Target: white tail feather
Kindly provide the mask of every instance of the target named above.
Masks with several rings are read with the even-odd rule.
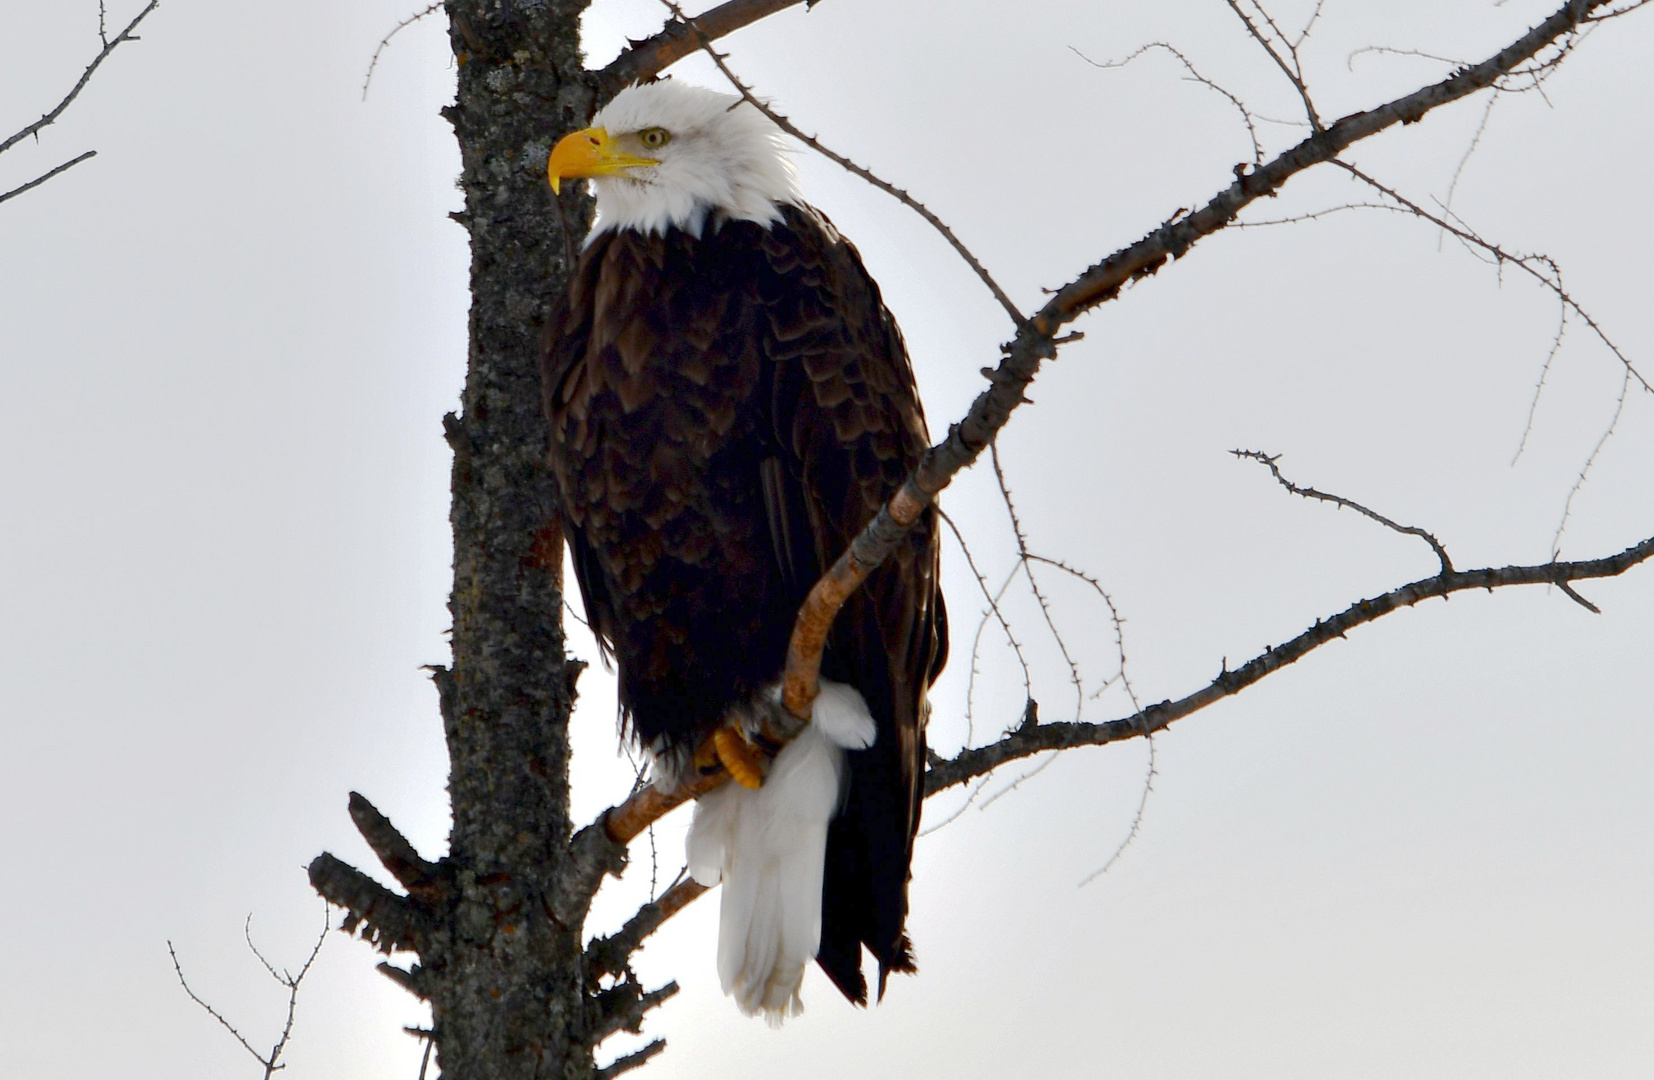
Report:
[[[826,828],[838,809],[846,749],[866,748],[874,741],[875,725],[859,692],[845,684],[823,682],[812,712],[812,723],[779,753],[760,789],[751,790],[729,783],[700,798],[686,845],[691,875],[704,886],[722,882],[718,963],[721,986],[747,1015],[763,1014],[772,1025],[803,1010],[798,992],[805,967],[819,949]]]

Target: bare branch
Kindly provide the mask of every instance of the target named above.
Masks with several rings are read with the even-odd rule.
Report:
[[[1422,59],[1450,67],[1462,67],[1467,63],[1461,58],[1449,57],[1413,49],[1404,49],[1385,46],[1365,46],[1351,52],[1346,58],[1346,69],[1352,72],[1355,58],[1366,55],[1396,56]]]
[[[0,195],[0,204],[37,187],[78,164],[96,156],[97,151],[86,151],[80,155],[52,169],[33,180]]]
[[[1454,171],[1442,204],[1445,212],[1451,214],[1454,199],[1458,187],[1472,157],[1480,146],[1489,124],[1494,107],[1500,99],[1499,94],[1490,94],[1477,127],[1472,137]],[[1438,238],[1438,251],[1442,248]]]
[[[630,83],[650,81],[667,67],[689,55],[706,43],[720,38],[775,13],[798,4],[802,0],[730,0],[689,20],[680,10],[674,9],[675,18],[653,37],[634,42],[613,61],[594,76],[598,91],[603,98],[611,96]],[[811,7],[820,0],[807,0],[806,6]]]
[[[1602,614],[1601,608],[1583,597],[1565,581],[1557,583],[1558,587],[1564,594],[1589,611],[1594,614]]]
[[[622,1056],[596,1072],[596,1080],[610,1080],[624,1073],[641,1066],[665,1048],[666,1044],[664,1039],[656,1039],[639,1050]]]
[[[1265,652],[1233,671],[1226,667],[1206,686],[1175,701],[1168,700],[1137,709],[1131,716],[1101,723],[1040,721],[1032,700],[1022,722],[995,743],[963,750],[950,760],[933,757],[925,774],[925,798],[990,773],[1004,764],[1043,753],[1147,737],[1151,740],[1150,774],[1130,831],[1115,855],[1083,884],[1111,867],[1138,832],[1155,771],[1151,736],[1174,722],[1244,690],[1331,641],[1344,638],[1349,630],[1428,599],[1470,590],[1540,584],[1555,585],[1571,599],[1597,614],[1601,611],[1571,587],[1577,581],[1618,576],[1654,557],[1654,536],[1619,553],[1601,559],[1461,571],[1449,570],[1405,585],[1374,598],[1356,602],[1277,647],[1266,647]],[[588,951],[588,963],[614,974],[612,957],[622,948],[628,956],[668,917],[707,891],[687,882],[669,914],[654,919],[648,904],[614,938],[598,940]]]
[[[1407,212],[1429,222],[1458,239],[1470,249],[1483,252],[1501,269],[1507,264],[1516,266],[1554,294],[1562,305],[1564,317],[1546,360],[1529,410],[1527,424],[1517,452],[1519,457],[1531,430],[1534,413],[1552,362],[1561,346],[1567,311],[1576,314],[1623,366],[1624,372],[1612,418],[1588,456],[1569,492],[1553,540],[1553,556],[1559,552],[1561,538],[1571,514],[1572,504],[1622,418],[1632,380],[1646,393],[1654,393],[1654,388],[1601,326],[1565,289],[1559,264],[1546,255],[1515,255],[1444,216],[1435,215],[1345,161],[1334,161],[1336,165],[1393,201]]]
[[[266,1067],[266,1078],[273,1065],[250,1044],[228,1020],[208,1003],[198,996],[188,984],[183,972],[173,944],[169,938],[167,945],[179,981],[189,998],[202,1008],[226,1030],[262,1065]]]
[[[1075,720],[1080,719],[1084,708],[1084,687],[1078,665],[1072,656],[1053,616],[1048,599],[1040,587],[1029,563],[1031,557],[1024,532],[1002,468],[996,439],[990,446],[991,462],[1003,503],[1006,508],[1017,546],[1021,566],[1053,640],[1069,670],[1070,680],[1076,691],[1076,705]]]
[[[1016,570],[1015,566],[997,592],[991,592],[985,578],[975,563],[974,557],[957,525],[948,514],[938,509],[938,516],[948,527],[955,539],[987,603],[987,607],[974,635],[971,653],[971,665],[967,687],[965,715],[967,728],[966,743],[973,740],[973,707],[975,679],[978,673],[977,660],[980,650],[981,637],[990,615],[998,621],[1020,666],[1026,698],[1031,701],[1033,692],[1031,670],[1023,650],[1000,607],[1000,601]]]
[[[423,978],[424,970],[420,964],[414,964],[410,969],[404,969],[387,962],[382,962],[376,966],[376,970],[406,991],[423,1000],[428,1000],[430,995]]]
[[[1582,489],[1609,439],[1614,435],[1623,416],[1630,388],[1630,371],[1622,377],[1622,383],[1616,399],[1614,411],[1609,423],[1595,444],[1569,490],[1557,528],[1553,536],[1552,551],[1553,558],[1559,554],[1562,536],[1570,519],[1573,501]]]
[[[322,853],[308,867],[309,882],[323,898],[347,913],[340,928],[348,933],[361,928],[361,935],[387,953],[399,948],[420,951],[427,936],[427,917],[413,902],[391,891],[358,870],[327,853]]]
[[[1419,527],[1404,526],[1358,503],[1337,495],[1295,485],[1282,474],[1277,465],[1280,455],[1269,455],[1259,451],[1237,449],[1230,452],[1237,458],[1254,460],[1263,464],[1286,490],[1308,499],[1330,502],[1341,508],[1348,508],[1396,532],[1420,538],[1428,544],[1439,560],[1444,573],[1452,573],[1453,567],[1450,558],[1442,544],[1429,532]]]
[[[1585,21],[1593,23],[1598,23],[1627,14],[1640,8],[1651,2],[1651,0],[1634,0],[1625,7],[1592,16]]]
[[[1288,41],[1257,0],[1253,0],[1253,6],[1272,33],[1267,36],[1235,0],[1226,0],[1230,8],[1241,20],[1251,35],[1282,71],[1301,97],[1312,130],[1320,132],[1323,126],[1308,91],[1297,55],[1297,49],[1308,33],[1311,26],[1320,13],[1321,4],[1317,3],[1309,24],[1295,43]],[[1291,63],[1276,48],[1270,36],[1280,41],[1290,57]]]
[[[1511,461],[1513,466],[1520,460],[1533,433],[1538,406],[1554,363],[1563,345],[1568,325],[1569,309],[1566,303],[1561,303],[1559,313],[1558,326],[1544,360],[1534,389],[1518,446]]]
[[[421,1064],[417,1080],[426,1080],[427,1070],[434,1044],[434,1032],[427,1032],[423,1036],[426,1044],[422,1056]],[[660,1045],[664,1046],[663,1040]]]
[[[645,939],[652,934],[667,920],[709,889],[693,880],[686,878],[676,884],[659,898],[644,905],[616,934],[594,940],[585,951],[588,978],[593,982],[606,975],[617,975],[626,970],[631,957],[642,945]]]
[[[1584,322],[1626,369],[1630,377],[1646,392],[1654,393],[1654,387],[1635,367],[1628,357],[1597,322],[1564,288],[1556,262],[1545,255],[1521,255],[1508,251],[1444,216],[1434,214],[1347,162],[1337,160],[1332,163],[1392,200],[1408,212],[1436,226],[1471,247],[1485,252],[1497,266],[1509,264],[1518,268],[1549,290]]]
[[[1116,681],[1120,682],[1135,707],[1140,707],[1135,688],[1126,670],[1128,662],[1124,642],[1124,619],[1112,596],[1103,587],[1099,580],[1061,560],[1030,552],[1028,559],[1048,565],[1079,580],[1090,587],[1103,602],[1108,611],[1115,639],[1118,666],[1117,675],[1104,681],[1101,687],[1092,696],[1094,700]]]
[[[1126,835],[1107,860],[1078,883],[1078,887],[1083,887],[1105,875],[1116,865],[1140,834],[1146,813],[1148,802],[1153,792],[1153,780],[1158,774],[1157,767],[1158,745],[1153,736],[1149,735],[1145,737],[1148,745],[1148,759],[1145,783]]]
[[[171,940],[166,943],[181,985],[190,999],[200,1006],[233,1036],[265,1069],[264,1078],[268,1080],[276,1072],[286,1067],[279,1060],[291,1039],[296,1013],[296,1005],[301,984],[317,958],[330,928],[329,909],[324,900],[324,919],[321,933],[297,975],[284,971],[278,972],[252,941],[250,933],[251,913],[244,924],[244,937],[249,949],[272,978],[288,990],[288,1009],[282,1031],[268,1054],[260,1054],[226,1018],[194,992],[188,984]]]
[[[1427,599],[1469,590],[1536,584],[1564,585],[1582,580],[1617,576],[1654,556],[1654,536],[1615,555],[1593,560],[1446,572],[1408,584],[1369,600],[1359,601],[1277,647],[1270,648],[1237,670],[1224,670],[1205,687],[1178,700],[1154,704],[1128,717],[1103,723],[1055,722],[1021,727],[991,745],[966,750],[926,771],[926,797],[987,773],[1005,763],[1047,751],[1106,744],[1153,733],[1224,698],[1232,696],[1332,640],[1345,637],[1346,631]]]
[[[158,5],[159,0],[151,0],[114,39],[104,38],[100,12],[100,38],[103,42],[102,50],[90,63],[69,93],[52,109],[36,121],[0,143],[0,154],[26,138],[35,135],[41,130],[54,122],[73,102],[89,82],[97,69],[112,52],[125,42],[139,40],[132,32]]]
[[[1151,51],[1161,50],[1170,54],[1180,62],[1187,72],[1186,80],[1203,85],[1224,97],[1238,110],[1246,126],[1253,150],[1253,164],[1262,164],[1263,149],[1259,140],[1253,114],[1237,96],[1219,84],[1201,74],[1187,56],[1169,43],[1157,41],[1142,46],[1120,60],[1103,62],[1095,61],[1073,46],[1069,46],[1070,51],[1091,66],[1104,70],[1122,68]]]
[[[1044,360],[1054,356],[1057,332],[1085,312],[1116,297],[1125,284],[1154,273],[1169,260],[1181,257],[1199,240],[1226,227],[1250,202],[1275,192],[1291,178],[1314,165],[1333,160],[1346,147],[1401,123],[1416,122],[1430,111],[1484,89],[1552,43],[1575,31],[1584,17],[1610,0],[1569,0],[1560,10],[1488,60],[1371,110],[1352,114],[1313,134],[1262,167],[1241,176],[1199,210],[1169,221],[1140,241],[1108,257],[1057,291],[1035,316],[1023,324],[963,422],[951,426],[947,439],[928,450],[913,474],[816,587],[800,616],[788,662],[784,696],[790,711],[813,688],[820,643],[840,602],[893,550],[924,509],[961,469],[972,463],[1025,398],[1023,393]]]
[[[439,866],[421,858],[413,846],[373,804],[357,792],[351,792],[349,798],[349,812],[354,824],[385,867],[410,894],[431,902],[440,902],[449,894],[448,879]]]
[[[591,1002],[595,1017],[586,1036],[587,1044],[594,1047],[620,1031],[640,1033],[644,1015],[678,993],[679,987],[675,980],[646,993],[635,980],[629,977],[623,981],[594,995]]]
[[[397,23],[379,42],[375,49],[364,77],[361,100],[366,101],[372,77],[382,53],[388,46],[390,42],[399,32],[439,10],[444,6],[442,0],[437,0],[423,9]]]
[[[318,956],[331,926],[324,900],[324,919],[321,933],[307,958],[296,976],[284,975],[278,979],[289,991],[288,1010],[283,1030],[272,1050],[267,1063],[266,1080],[277,1069],[283,1067],[276,1063],[290,1040],[295,1020],[296,1008],[300,985]],[[247,924],[248,944],[252,947],[249,916]],[[259,959],[275,974],[266,960],[260,954]]]
[[[251,937],[251,927],[252,913],[249,913],[244,922],[244,940],[250,951],[275,981],[285,986],[289,979],[276,970],[270,962],[257,947]],[[324,918],[323,937],[329,928],[328,921]]]

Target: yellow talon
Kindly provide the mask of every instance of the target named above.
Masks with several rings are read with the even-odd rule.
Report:
[[[759,789],[763,780],[763,759],[761,751],[754,747],[736,730],[722,726],[714,734],[714,743],[718,755],[736,783],[748,789]]]
[[[696,749],[693,755],[692,764],[696,773],[703,775],[716,771],[720,766],[721,762],[716,743],[716,738],[702,742]]]

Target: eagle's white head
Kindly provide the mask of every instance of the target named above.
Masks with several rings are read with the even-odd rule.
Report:
[[[591,236],[610,229],[632,229],[647,233],[664,233],[673,226],[698,236],[708,220],[749,220],[768,224],[779,218],[779,205],[802,201],[784,134],[758,110],[739,97],[667,80],[622,89],[594,118],[593,126],[566,136],[554,148],[548,160],[548,175],[555,191],[564,179],[591,178],[599,214]]]

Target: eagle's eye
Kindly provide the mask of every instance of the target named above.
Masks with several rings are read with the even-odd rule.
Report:
[[[671,135],[666,129],[659,127],[652,127],[641,131],[638,138],[646,148],[657,149],[666,145],[671,140]]]

